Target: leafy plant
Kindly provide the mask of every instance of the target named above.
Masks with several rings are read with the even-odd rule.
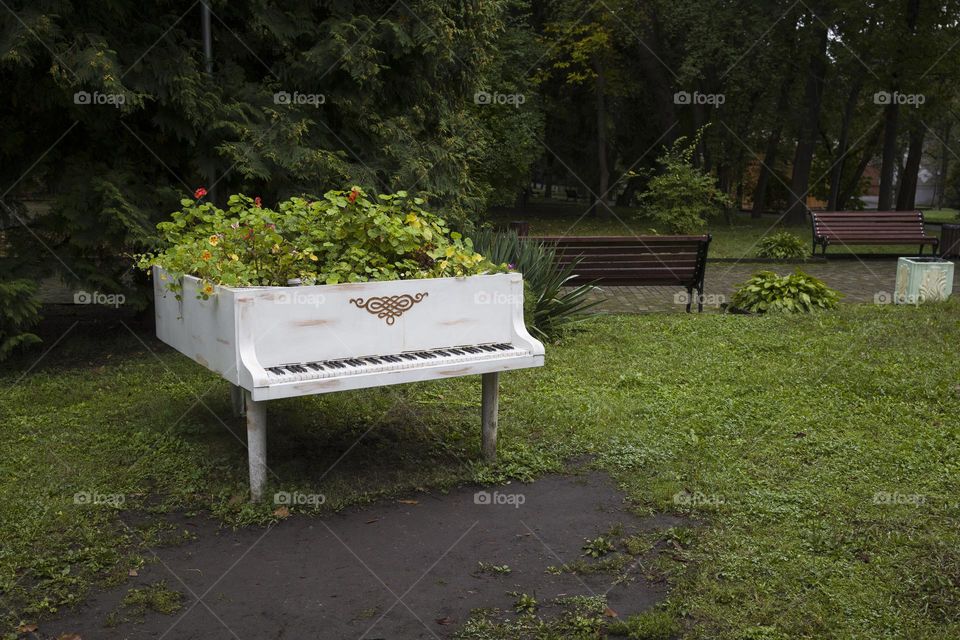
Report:
[[[37,285],[30,280],[18,279],[4,282],[0,281],[0,361],[6,360],[13,350],[41,342],[40,338],[27,330],[39,321],[39,302],[35,296]]]
[[[726,207],[732,206],[731,198],[717,188],[714,177],[693,164],[693,153],[703,133],[702,128],[695,138],[688,141],[687,137],[680,137],[669,148],[665,148],[661,156],[657,160],[662,169],[661,173],[651,178],[647,190],[640,198],[643,210],[663,230],[673,233],[694,233],[702,230],[709,219]]]
[[[739,309],[757,313],[772,312],[802,313],[836,308],[842,294],[830,288],[821,280],[797,270],[794,274],[782,277],[771,271],[762,271],[757,273],[740,287],[731,299],[732,304]]]
[[[764,237],[758,242],[757,257],[781,260],[805,260],[807,256],[807,250],[803,241],[795,235],[786,231],[782,231]]]
[[[615,550],[615,545],[606,538],[602,536],[598,536],[597,538],[591,540],[587,540],[585,545],[582,548],[587,556],[598,558],[603,556]]]
[[[182,199],[183,208],[157,227],[168,246],[159,254],[142,256],[139,263],[145,269],[160,265],[174,277],[169,286],[176,291],[181,275],[192,274],[201,279],[201,297],[209,297],[217,284],[232,286],[285,285],[294,278],[304,284],[352,282],[471,275],[499,269],[474,250],[471,241],[450,230],[442,219],[422,208],[424,200],[404,192],[368,198],[359,186],[347,191],[329,191],[320,200],[295,197],[280,203],[276,210],[264,208],[259,198],[232,195],[225,211],[202,199],[207,193],[199,188],[194,200]]]
[[[478,562],[477,572],[482,574],[499,575],[505,575],[509,574],[513,571],[507,564],[499,565],[482,561]]]
[[[514,605],[514,611],[520,613],[533,614],[536,610],[538,606],[538,602],[535,597],[525,593],[516,594],[516,599]]]
[[[498,233],[485,229],[474,236],[474,247],[494,264],[506,263],[523,274],[525,285],[525,309],[527,325],[537,336],[549,340],[557,337],[562,329],[587,317],[587,311],[599,303],[588,298],[597,288],[589,284],[575,284],[577,277],[574,273],[577,261],[561,265],[557,259],[555,251],[546,245],[530,240],[520,240],[514,232]]]

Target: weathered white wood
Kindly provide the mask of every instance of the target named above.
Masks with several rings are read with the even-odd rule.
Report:
[[[527,332],[523,320],[523,285],[520,273],[447,278],[293,287],[217,288],[210,300],[197,300],[198,278],[184,276],[180,302],[166,288],[165,273],[155,269],[158,338],[251,393],[256,401],[542,366],[544,347]],[[436,366],[428,361],[417,368],[274,385],[265,369],[279,364],[384,355],[459,346],[507,342],[527,351],[522,356],[493,361]],[[426,294],[397,315],[371,313],[370,300]]]
[[[523,317],[523,280],[518,273],[479,276],[300,287],[267,287],[233,288],[219,286],[208,300],[197,299],[200,281],[192,276],[184,276],[180,301],[166,288],[170,276],[161,269],[154,270],[158,338],[231,382],[234,410],[246,410],[251,497],[261,500],[266,483],[266,400],[476,374],[483,375],[482,450],[488,461],[496,458],[499,372],[544,365],[544,346],[526,330]],[[502,343],[514,348],[491,357],[489,351],[453,362],[430,359],[391,369],[354,370],[320,379],[314,376],[268,374],[267,368],[279,365],[396,354]],[[245,390],[238,403],[238,389]]]
[[[482,374],[482,455],[488,461],[493,463],[496,459],[498,420],[499,383],[499,374],[495,372]]]
[[[153,276],[155,299],[156,329],[158,338],[205,367],[219,374],[233,384],[239,383],[236,332],[236,318],[234,296],[228,291],[225,296],[215,295],[206,300],[197,299],[198,280],[188,276],[184,278],[183,289],[180,300],[167,288],[170,276],[156,267]]]
[[[230,384],[231,396],[231,400],[234,417],[241,417],[245,415],[244,389],[234,384]]]
[[[253,400],[249,392],[245,392],[246,405],[247,439],[251,499],[255,502],[261,500],[266,483],[267,475],[266,454],[267,456],[266,441],[267,419],[265,402],[258,402]]]

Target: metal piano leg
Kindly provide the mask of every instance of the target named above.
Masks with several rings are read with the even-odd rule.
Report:
[[[487,461],[494,462],[496,458],[498,419],[499,372],[482,374],[482,454]]]
[[[249,391],[244,390],[244,395],[246,406],[247,436],[251,498],[255,503],[261,499],[266,482],[267,467],[266,462],[266,401],[253,401]]]
[[[236,385],[230,384],[231,392],[231,398],[234,417],[241,417],[245,415],[244,389]]]

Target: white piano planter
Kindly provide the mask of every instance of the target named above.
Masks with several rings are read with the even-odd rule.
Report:
[[[185,275],[180,301],[166,286],[170,279],[162,270],[154,268],[157,337],[235,385],[235,407],[246,411],[251,492],[254,501],[261,498],[266,480],[266,400],[476,374],[482,374],[482,452],[487,459],[495,460],[498,404],[498,372],[544,365],[544,346],[527,332],[523,319],[523,286],[521,274],[513,273],[450,278],[386,281],[318,286],[233,288],[220,286],[208,300],[197,299],[198,279]]]

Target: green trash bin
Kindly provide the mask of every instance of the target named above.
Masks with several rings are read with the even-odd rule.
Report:
[[[960,224],[943,224],[941,227],[941,234],[939,246],[939,256],[945,258],[953,258],[960,257]]]

